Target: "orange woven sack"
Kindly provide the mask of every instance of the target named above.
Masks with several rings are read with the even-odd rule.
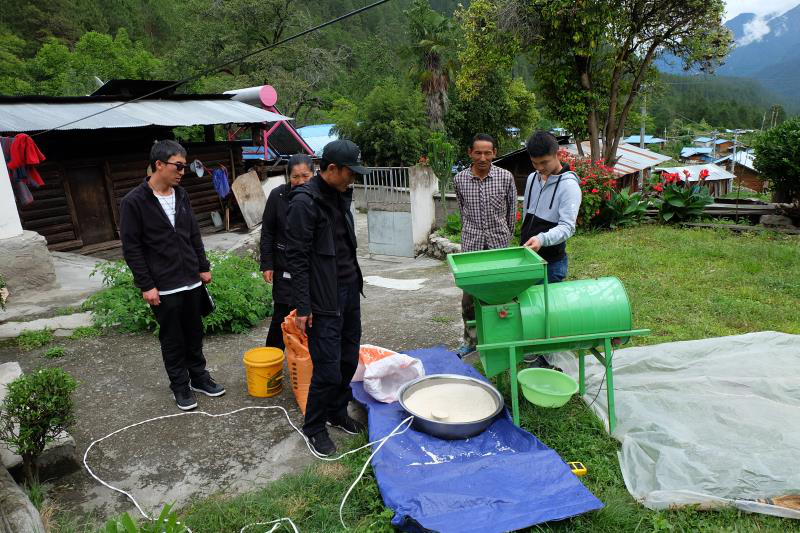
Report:
[[[296,401],[301,411],[305,416],[308,393],[313,371],[313,366],[308,347],[308,336],[299,330],[295,324],[296,310],[292,310],[282,324],[283,339],[286,347],[285,351],[287,362],[289,378]]]

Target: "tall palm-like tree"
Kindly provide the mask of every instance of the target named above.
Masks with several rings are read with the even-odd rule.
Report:
[[[408,31],[411,44],[405,47],[405,53],[414,60],[412,71],[413,78],[419,83],[426,98],[426,108],[430,126],[435,130],[444,130],[444,119],[449,103],[448,93],[454,67],[454,24],[450,18],[443,16],[432,9],[427,0],[414,0],[411,6],[405,13],[408,18]]]

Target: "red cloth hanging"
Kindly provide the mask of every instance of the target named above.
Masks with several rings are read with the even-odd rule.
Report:
[[[18,134],[15,137],[11,146],[11,158],[7,165],[10,170],[24,168],[29,178],[35,185],[40,187],[44,185],[44,182],[36,169],[33,165],[37,165],[44,161],[45,157],[40,150],[32,138],[26,134]]]

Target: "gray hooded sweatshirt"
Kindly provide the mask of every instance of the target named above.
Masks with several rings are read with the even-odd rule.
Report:
[[[564,164],[559,174],[550,175],[544,185],[537,171],[529,175],[526,183],[523,204],[524,219],[521,243],[537,235],[543,246],[538,254],[550,262],[563,258],[566,240],[575,233],[577,217],[582,199],[582,195],[578,176]]]

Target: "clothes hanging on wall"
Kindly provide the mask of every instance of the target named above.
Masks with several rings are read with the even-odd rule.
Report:
[[[230,187],[227,170],[222,164],[216,169],[212,171],[212,179],[214,187],[220,198],[224,199],[230,194]]]
[[[30,188],[39,188],[45,184],[35,166],[44,161],[45,157],[31,137],[25,134],[19,134],[13,137],[0,137],[0,146],[9,171],[9,176],[19,203],[23,208],[34,201]]]

